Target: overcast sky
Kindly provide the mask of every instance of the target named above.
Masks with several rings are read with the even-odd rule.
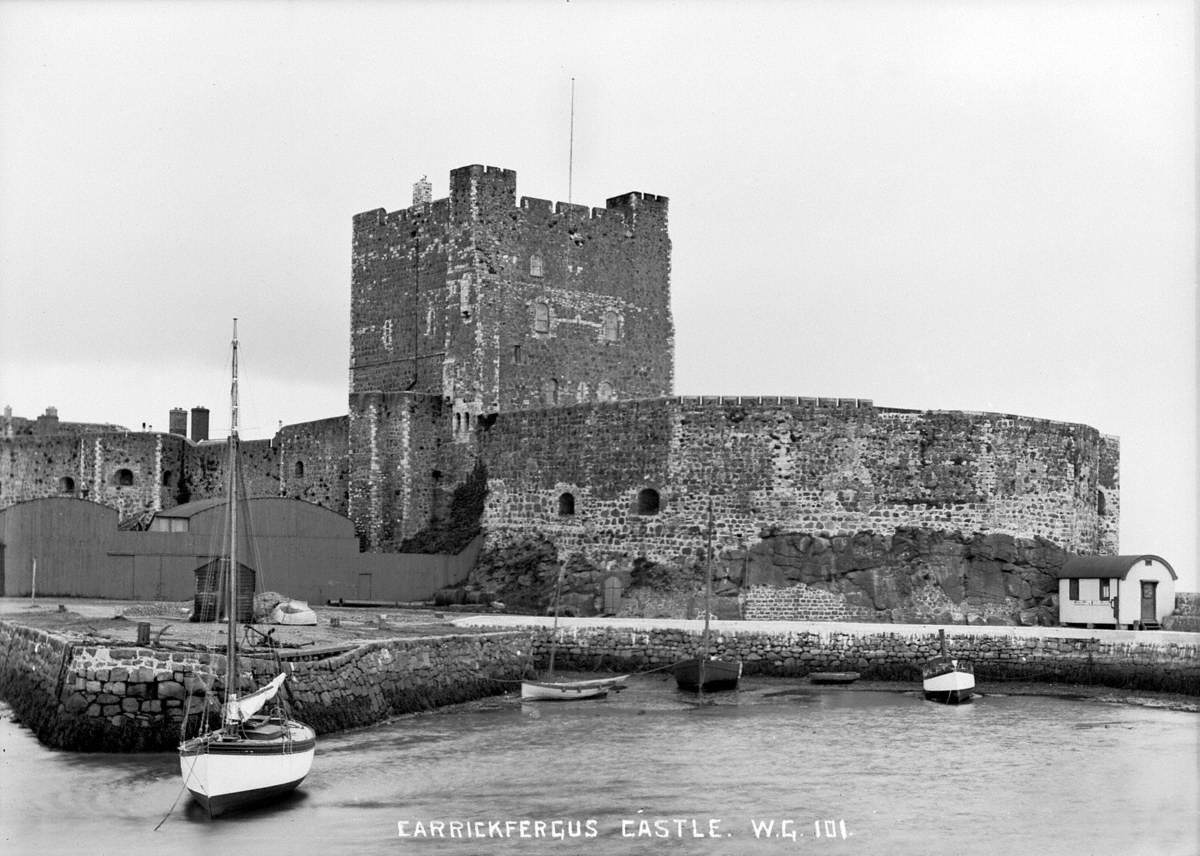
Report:
[[[573,201],[594,206],[636,189],[670,196],[677,394],[856,396],[894,407],[1002,412],[1085,423],[1122,439],[1122,552],[1158,552],[1179,570],[1182,588],[1196,590],[1195,20],[1191,2],[700,2],[392,3],[0,3],[0,403],[29,418],[54,404],[63,419],[166,428],[170,407],[210,406],[216,435],[226,428],[229,319],[240,317],[244,435],[263,438],[284,424],[346,413],[351,216],[360,210],[407,207],[413,182],[426,174],[443,197],[451,168],[480,162],[517,170],[519,195],[567,199],[570,79],[576,77]]]

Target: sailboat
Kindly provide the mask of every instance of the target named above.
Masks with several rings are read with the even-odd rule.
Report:
[[[555,681],[553,677],[558,635],[559,602],[564,569],[560,567],[556,582],[554,605],[554,618],[548,667],[545,677],[540,680],[522,680],[521,694],[522,700],[556,701],[578,700],[592,698],[603,698],[611,691],[618,691],[625,688],[628,674],[596,679],[569,681]]]
[[[239,677],[236,642],[238,613],[237,594],[239,530],[237,322],[234,318],[232,351],[231,422],[229,441],[229,534],[227,562],[222,560],[227,609],[225,695],[219,727],[180,742],[179,748],[181,775],[190,794],[212,817],[295,790],[309,772],[315,755],[316,735],[312,727],[287,717],[276,695],[287,677],[282,673],[259,689],[243,697],[238,697]]]
[[[939,629],[940,653],[926,661],[922,670],[924,697],[929,700],[939,701],[944,703],[955,704],[969,701],[974,691],[975,681],[972,664],[970,662],[950,657],[947,651],[944,629]]]
[[[704,603],[704,624],[701,649],[696,657],[686,659],[675,664],[674,673],[678,688],[700,693],[704,692],[736,689],[742,673],[742,661],[738,659],[726,659],[713,656],[710,651],[711,560],[713,533],[712,501],[710,496],[708,507],[708,531],[706,551]]]

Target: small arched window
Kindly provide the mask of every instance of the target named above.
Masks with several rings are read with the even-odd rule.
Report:
[[[549,306],[543,302],[539,302],[534,304],[534,333],[548,333],[550,329],[550,321]]]
[[[120,487],[127,486],[133,486],[134,480],[132,471],[126,468],[122,468],[117,470],[114,476],[113,481],[115,485]]]
[[[614,312],[610,310],[605,312],[603,316],[601,335],[603,341],[617,341],[619,337],[620,327],[620,321],[618,315]]]
[[[172,475],[173,475],[172,471],[168,470],[164,470],[162,476],[161,484],[164,486],[169,486],[171,482]]]
[[[543,260],[539,253],[530,256],[530,262],[529,271],[531,276],[536,277],[542,277],[544,273],[543,266]]]
[[[303,460],[296,460],[294,467],[294,476],[298,478],[304,477],[305,471],[305,466]]]
[[[597,401],[604,402],[614,401],[616,397],[613,386],[607,381],[602,381],[599,385],[597,391]]]
[[[1097,510],[1098,516],[1105,516],[1106,512],[1106,498],[1103,491],[1097,491]]]
[[[74,479],[68,476],[65,476],[59,479],[59,489],[60,493],[73,494],[75,490],[75,484]]]
[[[641,515],[654,515],[658,513],[660,509],[660,497],[658,492],[651,488],[645,488],[639,492],[637,503],[637,513]]]
[[[575,514],[575,497],[569,492],[565,492],[559,496],[558,509],[559,516],[570,516]]]

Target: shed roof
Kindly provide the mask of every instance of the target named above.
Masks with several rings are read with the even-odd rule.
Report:
[[[215,507],[226,505],[229,501],[224,497],[219,497],[195,501],[183,504],[167,509],[156,512],[154,516],[165,518],[189,518]]]
[[[1173,579],[1177,579],[1177,574],[1166,560],[1154,554],[1103,556],[1099,555],[1073,556],[1067,558],[1058,574],[1059,579],[1084,578],[1114,578],[1125,579],[1133,566],[1145,560],[1157,561],[1167,568]]]

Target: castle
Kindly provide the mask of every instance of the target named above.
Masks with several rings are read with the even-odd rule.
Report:
[[[636,560],[684,568],[705,553],[710,509],[717,551],[738,556],[778,533],[836,539],[888,536],[911,527],[1038,539],[1073,553],[1116,553],[1119,516],[1119,442],[1088,426],[1006,414],[899,409],[848,398],[674,396],[668,198],[634,191],[613,197],[600,209],[517,196],[515,171],[472,165],[451,171],[449,197],[433,201],[419,184],[411,207],[399,211],[371,210],[353,217],[348,415],[281,428],[270,440],[243,442],[247,485],[253,495],[298,498],[349,516],[365,552],[409,550],[460,513],[464,485],[486,480],[481,520],[486,554],[532,537],[552,543],[564,562],[574,555],[594,567],[625,575]],[[114,507],[127,522],[220,491],[223,443],[184,438],[174,411],[171,433],[127,431],[110,426],[5,434],[0,462],[0,506],[52,495],[73,495]]]

